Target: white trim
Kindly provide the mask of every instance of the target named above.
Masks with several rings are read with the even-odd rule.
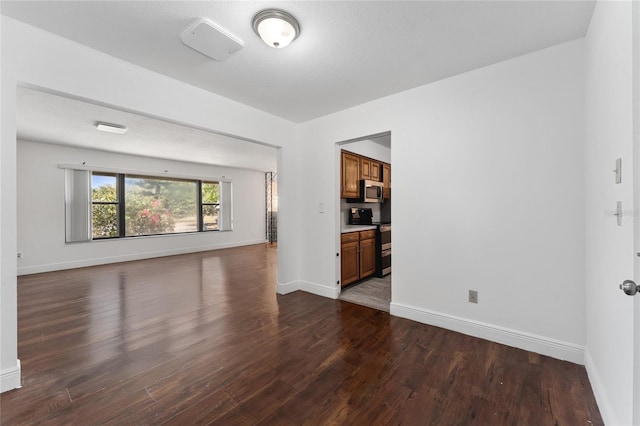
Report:
[[[329,298],[333,299],[337,299],[339,295],[339,290],[335,287],[326,286],[321,284],[303,281],[300,281],[300,290],[310,293]]]
[[[198,180],[220,182],[227,182],[232,183],[231,179],[215,177],[200,176],[177,174],[163,171],[153,171],[117,168],[97,165],[75,164],[59,164],[58,168],[62,169],[81,170],[110,173],[116,173],[134,175],[140,175],[155,178],[170,178],[192,180]]]
[[[17,272],[18,276],[46,272],[92,266],[114,263],[168,256],[184,254],[235,247],[266,243],[266,240],[265,239],[255,240],[199,246],[194,246],[182,248],[130,254],[126,255],[104,257],[65,262],[36,265],[32,266],[18,267]],[[122,239],[117,240],[122,242]]]
[[[339,289],[332,287],[310,282],[302,281],[292,281],[288,283],[278,283],[276,291],[278,294],[285,295],[299,290],[324,297],[333,299],[337,299],[339,295]]]
[[[16,366],[11,368],[0,371],[0,393],[4,392],[21,387],[21,366],[20,361],[21,360],[17,359]]]
[[[584,365],[584,346],[579,345],[521,331],[502,327],[411,306],[391,302],[389,311],[392,315],[443,328],[506,345],[568,361]]]
[[[640,176],[640,3],[635,0],[632,4],[632,83],[632,111],[633,133],[632,141],[633,159],[633,178],[632,183],[634,200],[634,214],[640,208],[640,188],[638,184]],[[632,422],[640,425],[640,377],[640,298],[636,296],[633,302],[633,315],[635,323],[631,335],[633,340],[632,344],[633,370],[632,401],[634,401],[632,412]],[[640,216],[633,214],[634,253],[640,252]],[[640,259],[634,255],[634,280],[640,282]]]
[[[605,388],[598,373],[594,362],[589,352],[588,345],[585,349],[585,353],[584,357],[585,361],[585,367],[591,386],[597,405],[604,423],[605,424],[615,425],[620,424],[617,420],[614,411],[608,398],[607,397]]]
[[[282,295],[284,295],[300,290],[300,283],[297,281],[292,281],[288,283],[277,283],[276,293]]]

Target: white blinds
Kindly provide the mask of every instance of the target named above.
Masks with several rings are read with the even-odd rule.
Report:
[[[78,242],[90,240],[90,231],[91,203],[90,196],[91,192],[90,183],[90,171],[85,170],[65,169],[65,220],[66,242]]]
[[[231,231],[233,228],[232,196],[232,186],[231,182],[222,181],[220,184],[220,205],[218,225],[220,231]]]

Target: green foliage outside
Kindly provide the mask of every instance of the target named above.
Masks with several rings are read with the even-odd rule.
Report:
[[[97,204],[92,206],[93,238],[105,238],[118,236],[118,228],[117,205],[113,204]],[[112,185],[104,185],[93,189],[92,194],[94,201],[111,202],[117,201],[116,188]]]
[[[203,182],[202,187],[202,202],[206,204],[219,204],[219,183],[211,183]]]
[[[176,219],[181,219],[190,216],[194,218],[197,212],[196,184],[192,182],[170,181],[153,179],[133,178],[125,178],[125,218],[126,230],[125,235],[129,236],[138,235],[147,235],[174,232]]]
[[[125,182],[125,235],[130,236],[168,233],[197,231],[198,204],[197,199],[197,184],[192,181],[179,181],[126,177]],[[118,236],[118,209],[117,204],[93,204],[93,238],[102,238]],[[92,189],[92,201],[111,202],[117,202],[117,196],[115,184],[103,184]],[[203,203],[219,203],[219,185],[215,183],[202,183],[202,197]],[[204,207],[205,212],[209,211],[209,206]]]

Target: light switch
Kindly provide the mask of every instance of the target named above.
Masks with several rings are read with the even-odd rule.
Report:
[[[618,226],[622,226],[622,218],[623,214],[622,207],[622,203],[621,201],[617,201],[616,207],[616,211],[615,215],[617,218],[617,224]]]
[[[325,207],[324,203],[319,203],[318,208],[319,213],[321,214],[325,213]]]
[[[622,169],[621,171],[622,164],[622,160],[623,159],[619,158],[617,160],[616,158],[616,163],[614,172],[615,174],[615,182],[616,184],[620,184],[621,182],[621,177]]]

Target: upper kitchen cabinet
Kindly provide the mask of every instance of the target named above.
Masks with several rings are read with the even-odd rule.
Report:
[[[384,198],[390,198],[390,165],[386,163],[343,150],[341,153],[341,198],[356,199],[360,197],[360,180],[365,179],[384,183]]]
[[[360,166],[360,178],[370,180],[371,178],[371,162],[370,160],[366,158],[361,157],[359,158]]]
[[[360,174],[360,157],[354,154],[342,150],[341,161],[341,198],[358,198],[360,185],[359,186]]]
[[[391,165],[386,163],[382,163],[382,179],[384,191],[384,199],[387,200],[391,198]]]
[[[378,161],[371,160],[370,165],[370,175],[371,180],[380,182],[381,180],[381,163],[377,162]]]
[[[360,162],[360,179],[364,179],[376,181],[381,181],[381,165],[378,161],[367,158],[361,156],[359,160]]]

